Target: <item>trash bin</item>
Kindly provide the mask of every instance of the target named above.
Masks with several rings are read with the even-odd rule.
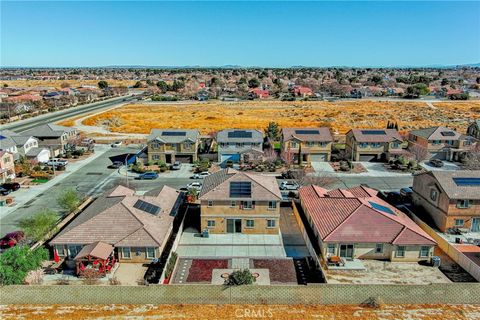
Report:
[[[202,233],[202,237],[207,238],[209,237],[209,231],[208,229],[204,229]]]
[[[435,267],[440,267],[441,263],[441,258],[437,256],[433,256],[431,260],[432,266]]]

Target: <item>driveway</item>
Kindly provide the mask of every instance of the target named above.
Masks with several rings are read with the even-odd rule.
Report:
[[[461,168],[456,164],[452,162],[444,161],[443,160],[444,165],[441,167],[440,168],[432,166],[427,162],[429,161],[425,161],[419,164],[427,170],[434,171],[452,171],[461,170]]]
[[[337,177],[350,177],[354,176],[363,177],[403,177],[411,175],[411,173],[394,172],[390,171],[385,168],[383,163],[363,162],[354,162],[361,164],[368,172],[357,173],[335,172],[334,170],[328,162],[312,162],[311,164],[317,175],[331,175]]]

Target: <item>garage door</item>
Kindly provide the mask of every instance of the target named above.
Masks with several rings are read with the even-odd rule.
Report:
[[[446,160],[447,156],[446,152],[438,152],[436,153],[431,153],[431,159],[433,159]]]
[[[239,162],[240,160],[240,155],[238,154],[222,154],[220,159],[220,163],[222,163],[226,161],[231,160],[235,162]]]
[[[377,156],[375,155],[364,154],[360,154],[359,159],[359,161],[366,162],[375,161],[377,158]]]
[[[193,161],[193,156],[191,155],[176,155],[175,158],[176,161],[178,161],[182,163],[192,163]]]
[[[310,161],[313,162],[323,162],[327,161],[327,157],[328,158],[326,153],[321,153],[323,154],[312,154],[310,157]]]

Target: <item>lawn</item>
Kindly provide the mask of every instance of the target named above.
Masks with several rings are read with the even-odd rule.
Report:
[[[275,121],[282,127],[304,127],[327,126],[340,133],[345,133],[351,128],[385,128],[388,121],[397,121],[401,131],[405,131],[418,128],[440,125],[444,125],[455,128],[461,132],[465,132],[469,120],[478,116],[480,107],[480,101],[434,103],[432,107],[423,102],[416,101],[410,102],[380,102],[363,100],[353,101],[325,102],[320,101],[312,102],[253,101],[245,102],[211,102],[199,104],[131,104],[84,119],[83,124],[92,126],[99,125],[107,119],[115,119],[115,125],[109,128],[113,132],[136,133],[149,133],[152,128],[198,128],[202,133],[206,134],[227,128],[250,128],[264,130],[270,121]]]

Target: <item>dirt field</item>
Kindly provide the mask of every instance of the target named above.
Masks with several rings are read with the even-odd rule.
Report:
[[[480,101],[456,102],[446,102],[430,104],[423,102],[381,102],[362,100],[360,101],[323,102],[297,102],[263,101],[241,102],[232,103],[212,102],[201,104],[133,104],[92,116],[84,120],[82,124],[96,126],[108,119],[115,119],[116,125],[109,128],[114,132],[137,133],[149,133],[152,128],[199,128],[203,134],[227,128],[249,128],[264,129],[270,121],[278,122],[281,127],[297,127],[329,126],[340,133],[344,133],[351,128],[384,128],[388,121],[398,121],[400,131],[437,125],[445,125],[456,128],[461,132],[465,132],[469,120],[480,116]],[[67,125],[72,122],[64,121]]]
[[[36,86],[61,88],[61,84],[68,83],[72,87],[77,87],[83,85],[97,85],[100,80],[1,80],[0,85],[2,88],[5,83],[10,87],[36,87]],[[136,81],[132,80],[120,80],[106,79],[107,83],[111,86],[130,86],[134,85]]]
[[[399,319],[431,320],[436,319],[468,320],[479,319],[480,315],[480,306],[468,305],[387,305],[378,309],[364,308],[357,306],[345,306],[261,305],[179,305],[175,306],[167,305],[92,305],[68,306],[50,305],[46,306],[26,305],[18,305],[14,306],[0,306],[0,319],[54,319],[58,320],[67,319],[190,319],[257,319],[261,318],[286,320],[287,319],[332,319],[339,320],[348,319],[365,320],[380,319],[384,320]]]

